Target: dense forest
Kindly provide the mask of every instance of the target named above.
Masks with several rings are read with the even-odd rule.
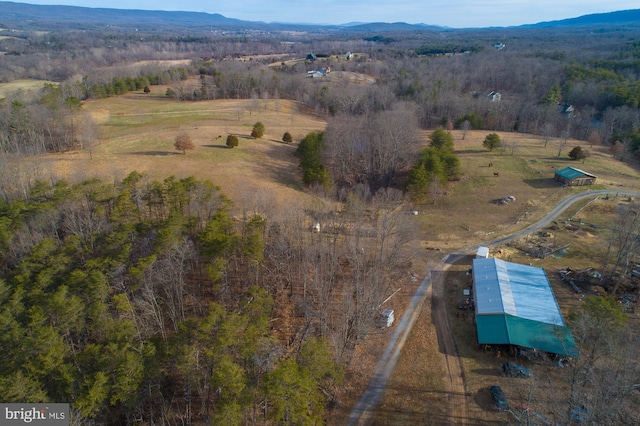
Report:
[[[0,101],[0,373],[0,401],[69,401],[76,420],[90,424],[180,423],[247,424],[322,424],[326,408],[339,403],[345,365],[353,361],[353,348],[371,330],[377,309],[391,290],[389,283],[404,279],[412,258],[404,250],[416,233],[398,208],[408,193],[434,194],[461,173],[448,129],[526,132],[545,138],[575,138],[615,148],[631,161],[640,147],[640,46],[635,28],[606,26],[591,28],[523,28],[451,31],[425,29],[391,32],[200,32],[196,34],[122,30],[33,32],[0,30],[0,82],[31,79],[48,81],[33,98],[18,90]],[[183,102],[218,99],[292,99],[307,112],[327,119],[325,132],[308,134],[297,147],[304,180],[310,190],[343,203],[340,212],[328,209],[275,211],[266,205],[235,206],[214,183],[193,178],[152,180],[135,171],[120,182],[14,181],[10,165],[24,156],[89,148],[97,142],[97,129],[81,108],[83,102],[159,86],[169,86],[165,96]],[[372,77],[374,84],[308,78],[307,72],[323,67]],[[588,361],[575,371],[575,398],[587,399],[592,388],[576,385],[603,379]],[[598,334],[607,347],[594,345],[590,332],[603,330],[588,324],[582,337],[595,358],[616,346]],[[427,147],[419,151],[419,129],[434,130]],[[323,237],[310,231],[309,218],[324,224]],[[303,60],[312,52],[316,60]]]

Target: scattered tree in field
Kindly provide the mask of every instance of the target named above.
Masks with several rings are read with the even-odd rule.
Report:
[[[570,129],[568,126],[566,129],[562,131],[561,138],[557,143],[558,148],[558,152],[557,156],[560,157],[563,149],[568,145],[568,140],[570,136]]]
[[[226,141],[226,145],[231,148],[237,147],[239,145],[239,141],[237,136],[233,135],[228,135]]]
[[[582,148],[581,146],[575,146],[568,154],[568,155],[572,160],[577,161],[586,158],[585,152]]]
[[[622,161],[624,157],[624,153],[625,149],[624,145],[621,141],[617,140],[611,147],[611,152],[614,158],[618,156],[619,156],[620,161]]]
[[[545,124],[542,130],[544,143],[544,147],[546,148],[551,137],[555,131],[555,126],[551,123],[545,123]]]
[[[454,148],[454,144],[452,135],[446,131],[441,128],[437,128],[429,137],[430,141],[429,146],[437,150],[453,152]]]
[[[442,129],[436,129],[430,136],[430,146],[424,149],[420,153],[420,159],[414,166],[409,176],[407,184],[407,190],[414,197],[418,199],[424,196],[428,189],[435,201],[435,196],[439,192],[441,185],[450,180],[454,180],[459,178],[461,172],[459,158],[455,155],[452,135]]]
[[[485,123],[483,118],[475,112],[471,112],[462,116],[457,117],[454,124],[456,128],[462,128],[465,121],[469,121],[469,129],[480,130],[485,128]]]
[[[601,135],[599,131],[595,130],[589,134],[588,141],[591,147],[594,145],[600,144],[601,140]]]
[[[293,141],[293,139],[290,133],[289,132],[285,132],[282,138],[282,141],[286,143],[292,143]]]
[[[262,138],[265,132],[265,126],[260,122],[256,122],[253,127],[251,134],[252,137],[257,138]]]
[[[195,146],[191,139],[190,135],[186,132],[182,132],[177,135],[175,139],[174,146],[176,150],[181,151],[185,154],[187,150],[191,150],[195,149]]]
[[[465,120],[461,123],[460,128],[463,132],[463,138],[462,136],[463,141],[465,139],[467,134],[471,127],[471,124],[469,120]]]
[[[495,133],[490,133],[492,134],[487,135],[484,140],[482,145],[490,151],[501,146],[501,141],[499,135]]]
[[[147,94],[151,92],[150,88],[148,87],[150,86],[145,86],[143,90],[145,94],[146,92]]]

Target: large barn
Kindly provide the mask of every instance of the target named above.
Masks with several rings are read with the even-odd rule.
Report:
[[[545,272],[542,268],[507,262],[494,258],[475,258],[473,262],[473,287],[478,344],[496,344],[513,345],[566,356],[577,357],[578,351],[570,331],[565,323]]]
[[[566,167],[556,171],[554,177],[555,180],[567,186],[578,186],[591,185],[595,183],[597,177],[579,169],[571,167]]]

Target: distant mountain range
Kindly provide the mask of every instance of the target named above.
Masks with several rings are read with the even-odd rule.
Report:
[[[632,10],[628,10],[605,13],[591,14],[578,17],[555,21],[543,22],[531,25],[524,25],[524,27],[536,27],[581,26],[592,26],[596,25],[600,26],[633,24],[640,27],[640,9],[634,9]]]
[[[64,29],[87,30],[104,28],[128,30],[137,29],[147,31],[191,32],[200,30],[235,31],[278,31],[291,30],[337,32],[393,32],[427,30],[443,31],[453,29],[436,25],[397,23],[366,23],[354,22],[341,25],[296,24],[282,23],[267,23],[259,21],[245,21],[226,17],[222,15],[196,12],[132,10],[67,6],[35,5],[22,3],[0,1],[0,27],[21,30],[60,30]],[[640,26],[640,9],[586,15],[575,18],[525,25],[520,27],[532,28],[539,27],[636,25]]]

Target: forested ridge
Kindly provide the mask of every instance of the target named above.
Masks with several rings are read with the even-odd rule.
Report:
[[[139,422],[212,422],[216,424],[267,424],[276,423],[315,424],[322,422],[325,406],[335,398],[343,377],[343,363],[349,360],[351,347],[369,328],[387,280],[402,260],[398,250],[408,237],[379,200],[376,215],[340,238],[319,238],[292,215],[279,219],[257,212],[235,217],[230,215],[230,202],[213,183],[190,178],[149,181],[135,171],[115,186],[95,179],[73,185],[62,181],[51,184],[36,182],[27,198],[0,204],[0,253],[2,268],[0,299],[0,400],[29,402],[56,401],[70,402],[75,419],[104,424],[129,424]],[[355,205],[345,215],[362,214]],[[340,227],[341,218],[325,221]]]

